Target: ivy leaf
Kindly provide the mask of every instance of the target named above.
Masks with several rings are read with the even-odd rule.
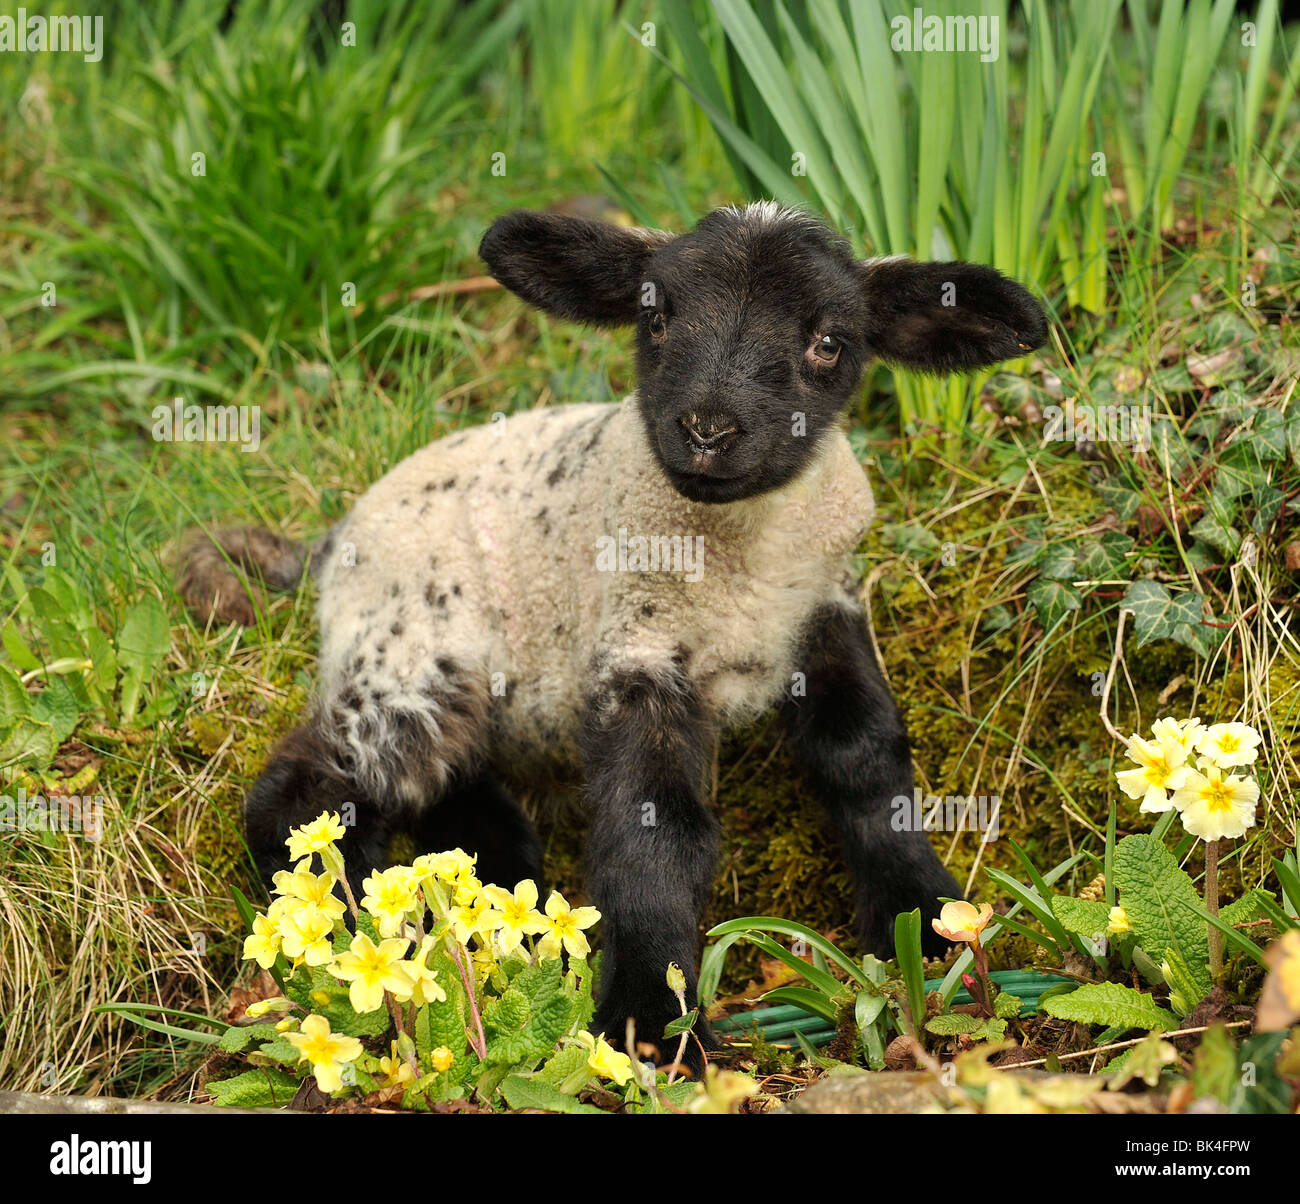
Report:
[[[1288,435],[1286,419],[1282,413],[1270,407],[1258,409],[1253,417],[1251,446],[1260,461],[1280,461],[1286,457]]]
[[[1052,1016],[1074,1022],[1124,1029],[1141,1029],[1147,1031],[1163,1031],[1177,1027],[1176,1017],[1157,1005],[1150,995],[1116,983],[1105,982],[1085,984],[1066,994],[1052,996],[1042,1001],[1042,1009]]]
[[[1141,493],[1120,482],[1112,480],[1100,483],[1097,487],[1097,492],[1107,507],[1114,511],[1120,520],[1126,522],[1133,518],[1142,502]]]
[[[1105,532],[1098,538],[1087,538],[1080,542],[1075,568],[1078,579],[1100,579],[1119,574],[1125,567],[1127,556],[1134,546],[1133,537],[1117,532]]]
[[[1234,556],[1239,548],[1242,540],[1240,532],[1234,527],[1226,525],[1212,511],[1208,511],[1190,529],[1190,534],[1196,538],[1208,543],[1225,557]]]
[[[1050,544],[1040,558],[1038,564],[1039,571],[1044,577],[1067,581],[1074,579],[1077,548],[1073,543]]]
[[[1134,582],[1129,586],[1121,603],[1122,608],[1132,611],[1139,648],[1159,638],[1183,638],[1187,634],[1180,629],[1186,626],[1200,626],[1203,614],[1203,600],[1199,594],[1189,591],[1173,594],[1161,583],[1146,578]]]
[[[1166,950],[1173,949],[1181,958],[1196,986],[1196,997],[1187,1001],[1193,1005],[1209,991],[1211,983],[1208,967],[1208,941],[1206,924],[1199,916],[1200,898],[1191,879],[1161,842],[1148,835],[1131,835],[1117,842],[1113,858],[1113,868],[1120,901],[1134,930],[1138,944],[1157,962],[1166,960]]]
[[[1027,599],[1034,606],[1044,630],[1049,633],[1062,621],[1069,612],[1080,609],[1082,602],[1081,595],[1072,586],[1060,581],[1040,577],[1030,584],[1026,592]]]

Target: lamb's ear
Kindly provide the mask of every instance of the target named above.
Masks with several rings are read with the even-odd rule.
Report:
[[[1025,288],[989,267],[963,262],[917,262],[899,257],[864,262],[861,266],[869,316],[865,335],[871,350],[885,361],[929,373],[969,370],[1023,355],[1047,340],[1048,326],[1040,306]]]
[[[484,235],[478,252],[498,281],[530,304],[563,318],[597,325],[616,326],[635,322],[640,311],[645,266],[650,254],[672,238],[668,233],[534,211],[518,211],[497,219]]]

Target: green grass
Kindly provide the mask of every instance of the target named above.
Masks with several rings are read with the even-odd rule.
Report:
[[[758,141],[782,136],[744,72],[744,6],[721,3],[695,43],[680,37],[678,5],[582,4],[562,26],[554,4],[359,6],[359,46],[345,49],[300,0],[249,0],[224,32],[207,4],[113,5],[119,36],[99,73],[62,60],[8,65],[0,81],[0,624],[16,615],[19,587],[41,584],[48,544],[111,637],[142,593],[156,594],[170,617],[170,649],[149,690],[176,698],[158,722],[120,726],[88,707],[51,764],[3,768],[5,793],[85,780],[107,800],[104,842],[4,837],[0,847],[0,1086],[120,1094],[192,1095],[199,1054],[90,1007],[140,1001],[222,1016],[239,969],[237,918],[227,887],[251,881],[238,821],[240,795],[308,701],[316,654],[310,590],[277,601],[254,629],[203,628],[178,604],[170,583],[175,542],[191,525],[246,520],[309,539],[346,511],[366,486],[423,443],[504,408],[621,396],[633,382],[626,338],[556,325],[499,293],[410,298],[413,291],[482,272],[473,252],[485,223],[505,209],[605,191],[662,224],[752,195],[735,174],[748,169],[655,54],[627,33],[657,17],[657,51],[684,75],[713,65],[717,101]],[[1004,828],[1043,865],[1100,843],[1115,766],[1093,685],[1116,662],[1109,718],[1125,732],[1166,712],[1243,717],[1268,728],[1267,805],[1258,833],[1232,850],[1228,882],[1266,882],[1269,855],[1296,842],[1300,696],[1294,577],[1284,566],[1294,531],[1299,446],[1259,460],[1258,412],[1299,415],[1297,297],[1295,30],[1272,38],[1270,71],[1235,71],[1231,32],[1175,141],[1132,98],[1162,60],[1161,31],[1138,21],[1139,34],[1113,41],[1092,101],[1034,111],[1028,84],[1055,98],[1048,58],[1026,67],[1023,32],[1004,38],[1006,104],[986,145],[986,109],[955,100],[947,135],[907,99],[948,80],[930,60],[904,65],[906,91],[837,110],[811,133],[864,173],[822,210],[852,221],[869,244],[872,205],[891,248],[923,249],[936,212],[954,245],[1019,271],[1056,306],[1058,343],[929,416],[948,438],[919,449],[899,432],[917,405],[916,383],[876,371],[853,413],[853,437],[873,478],[882,518],[864,549],[865,601],[912,732],[923,789],[1001,796]],[[848,927],[848,883],[829,836],[766,723],[722,747],[715,791],[729,838],[708,921],[776,913],[828,930]],[[1042,411],[1063,391],[1091,404],[1143,403],[1170,423],[1170,461],[1121,446],[1042,444]],[[1114,641],[1126,587],[1141,577],[1202,594],[1220,643]],[[260,406],[262,447],[153,442],[151,410],[175,396]],[[1107,195],[1093,185],[1059,194],[1051,162],[1022,178],[1018,165],[1041,158],[1060,122],[1054,163],[1066,175],[1084,160],[1086,126],[1128,146]],[[580,894],[579,828],[535,798],[555,885]],[[1107,531],[1132,540],[1109,570],[1057,578],[1041,547],[1077,547]],[[1011,859],[968,834],[949,837],[942,852],[965,883],[992,898],[978,867]],[[1034,584],[1064,580],[1080,606],[1047,630]],[[1249,571],[1200,524],[1208,511],[1260,549]],[[1005,172],[1022,202],[980,206],[983,171]],[[830,55],[826,29],[780,23],[780,35]],[[802,87],[814,86],[814,64],[782,42]],[[1121,830],[1145,831],[1145,818],[1121,806]],[[207,176],[189,174],[194,149],[207,149]],[[893,193],[877,173],[899,154]],[[888,149],[890,105],[903,143]]]

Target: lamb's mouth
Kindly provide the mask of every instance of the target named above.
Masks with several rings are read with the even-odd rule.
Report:
[[[691,501],[704,503],[719,504],[743,499],[761,491],[761,486],[755,485],[756,477],[752,474],[724,476],[714,472],[688,472],[663,465],[670,482],[679,494]]]

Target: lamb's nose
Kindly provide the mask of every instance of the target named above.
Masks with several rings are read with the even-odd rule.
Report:
[[[693,449],[699,453],[713,454],[723,451],[733,443],[738,433],[736,426],[724,420],[702,421],[695,415],[691,415],[681,420]]]

